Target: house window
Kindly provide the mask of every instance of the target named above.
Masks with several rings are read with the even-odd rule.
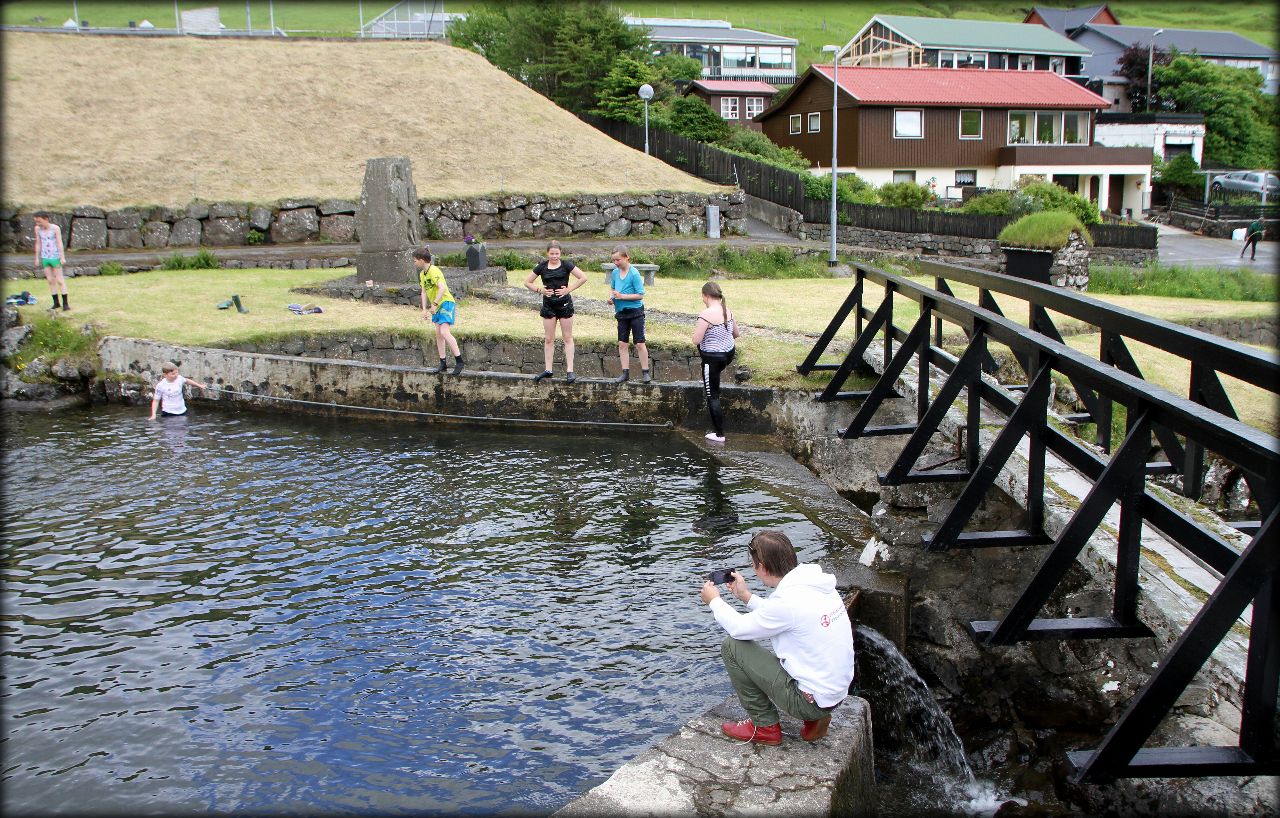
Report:
[[[916,172],[913,170],[893,170],[892,182],[897,183],[914,183],[916,178]]]
[[[1036,112],[1036,124],[1035,143],[1040,144],[1055,144],[1059,142],[1057,128],[1059,118],[1055,112]]]
[[[807,131],[810,133],[820,132],[821,128],[821,112],[812,112],[808,114],[807,123]]]
[[[721,115],[723,119],[730,120],[735,120],[739,119],[739,99],[736,97],[722,97],[720,101],[721,103]]]
[[[747,97],[745,107],[747,119],[752,119],[764,110],[764,97]]]
[[[982,139],[982,125],[983,121],[982,110],[978,109],[962,109],[959,116],[960,122],[960,130],[959,135],[960,139]]]
[[[976,186],[976,169],[968,169],[964,170],[955,170],[955,186]]]
[[[1032,126],[1033,116],[1032,112],[1016,111],[1009,114],[1008,145],[1032,144]]]
[[[726,45],[722,49],[722,64],[725,69],[738,68],[757,68],[755,47]]]
[[[1063,75],[1065,74],[1065,61],[1061,58],[1051,58],[1049,62],[1050,70],[1058,74]]]
[[[923,111],[918,109],[895,109],[894,116],[894,138],[923,138]]]
[[[1019,55],[1017,66],[1018,70],[1034,70],[1035,64],[1034,56],[1030,55]]]
[[[1088,114],[1081,112],[1068,112],[1063,114],[1063,143],[1068,144],[1088,144]]]
[[[986,52],[968,52],[966,53],[957,53],[956,58],[956,67],[963,68],[987,68],[988,62],[988,56]]]
[[[763,47],[758,48],[759,56],[759,68],[764,69],[789,70],[794,66],[792,49],[780,47]]]
[[[939,54],[939,67],[950,68],[954,68],[956,63],[956,53],[951,51],[941,51]]]
[[[799,114],[794,114],[789,116],[789,131],[790,135],[797,135],[802,133],[802,116]]]

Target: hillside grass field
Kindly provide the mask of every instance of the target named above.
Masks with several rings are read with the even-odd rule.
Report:
[[[1090,5],[1086,0],[1013,4],[991,0],[900,0],[893,2],[819,0],[801,4],[779,0],[743,0],[733,3],[622,0],[613,4],[628,15],[644,17],[681,17],[725,19],[737,26],[798,38],[800,68],[822,60],[821,45],[829,43],[844,44],[876,13],[1020,22],[1031,5],[1070,7]],[[1107,4],[1123,24],[1172,28],[1195,28],[1233,31],[1275,50],[1280,45],[1275,4],[1256,1],[1223,5],[1143,0],[1119,0]],[[296,35],[355,37],[359,29],[360,7],[356,0],[276,0],[270,6],[263,0],[253,0],[248,4],[254,30],[267,30],[272,6],[276,26]],[[161,28],[174,28],[173,2],[115,2],[80,0],[80,17],[99,27],[119,27],[146,19]],[[4,24],[58,26],[71,16],[71,3],[46,0],[18,0],[0,5],[0,19]],[[245,30],[247,22],[245,3],[221,5],[221,21],[230,29]],[[394,5],[393,1],[363,3],[365,23]],[[448,12],[464,12],[487,3],[482,0],[445,3]],[[189,9],[212,5],[210,2],[180,2],[179,7]]]
[[[152,39],[7,32],[0,35],[4,56],[4,111],[0,157],[6,204],[46,207],[156,205],[181,206],[194,199],[269,202],[288,197],[359,198],[367,158],[409,156],[419,198],[441,199],[510,193],[576,194],[657,191],[713,191],[719,188],[607,137],[492,66],[475,53],[434,42],[365,42],[174,38]]]

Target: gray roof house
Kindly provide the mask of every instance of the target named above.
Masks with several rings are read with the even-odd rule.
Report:
[[[1106,84],[1124,83],[1118,76],[1118,61],[1125,50],[1135,43],[1149,47],[1153,40],[1157,49],[1167,51],[1173,49],[1185,54],[1194,53],[1210,62],[1234,67],[1255,69],[1263,76],[1263,92],[1274,95],[1280,88],[1280,54],[1234,32],[1193,29],[1160,29],[1153,27],[1087,23],[1072,30],[1068,36],[1092,52],[1092,56],[1085,60],[1084,71],[1091,78],[1102,78]]]
[[[625,17],[624,21],[629,25],[648,28],[648,40],[654,47],[654,54],[676,53],[697,59],[703,64],[702,80],[762,81],[776,85],[790,85],[796,81],[796,55],[797,39],[749,29],[734,28],[729,21],[685,18],[645,18]]]
[[[1023,22],[1041,24],[1064,36],[1068,36],[1071,31],[1088,23],[1119,24],[1120,22],[1105,3],[1100,5],[1068,9],[1042,6],[1035,6],[1027,15]]]

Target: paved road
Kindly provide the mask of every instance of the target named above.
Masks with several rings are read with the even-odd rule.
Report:
[[[1167,264],[1193,267],[1230,268],[1243,267],[1270,274],[1277,273],[1277,242],[1259,242],[1255,261],[1240,257],[1242,242],[1196,235],[1192,232],[1168,225],[1159,225],[1158,254],[1160,262]]]

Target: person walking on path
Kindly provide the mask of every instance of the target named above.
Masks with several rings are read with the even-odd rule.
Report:
[[[1245,241],[1245,245],[1241,252],[1240,257],[1243,258],[1246,250],[1250,250],[1250,260],[1256,260],[1256,248],[1264,233],[1264,226],[1261,216],[1252,222],[1247,229]]]
[[[618,347],[622,373],[616,380],[617,384],[629,381],[630,339],[634,341],[642,372],[642,382],[651,383],[650,364],[645,337],[644,289],[642,276],[631,266],[628,248],[620,245],[614,248],[611,257],[614,267],[610,275],[610,297],[607,302],[614,306],[617,323]]]
[[[182,376],[177,365],[171,362],[167,362],[162,365],[162,377],[155,387],[149,420],[156,420],[158,408],[162,417],[173,417],[185,415],[187,410],[183,394],[183,386],[188,383],[203,390],[209,389],[206,384]]]
[[[574,370],[574,344],[572,334],[574,307],[571,293],[586,283],[586,276],[573,262],[562,258],[562,249],[558,241],[552,240],[546,248],[546,259],[535,266],[524,282],[526,288],[543,296],[540,313],[544,324],[544,371],[533,378],[535,383],[552,377],[555,335],[558,323],[563,341],[566,366],[566,382],[571,383],[577,379]],[[539,276],[541,280],[540,286],[534,283]]]
[[[741,614],[724,601],[716,584],[705,581],[699,594],[727,635],[720,652],[736,693],[749,719],[721,724],[723,734],[738,741],[778,746],[782,739],[778,708],[803,720],[801,739],[812,742],[826,735],[833,710],[846,698],[855,672],[852,627],[843,601],[836,589],[836,578],[813,563],[801,564],[789,539],[781,531],[761,531],[753,536],[747,548],[755,574],[764,585],[775,590],[764,600],[750,592],[740,571],[732,571],[727,588],[749,611]],[[754,640],[770,638],[773,653]]]
[[[52,297],[52,309],[59,309],[59,290],[61,294],[61,307],[63,311],[69,310],[66,285],[63,270],[65,258],[64,245],[60,226],[51,222],[49,212],[41,211],[34,215],[33,245],[36,269],[43,273],[49,285]]]
[[[725,442],[723,416],[720,399],[720,380],[723,370],[734,360],[736,348],[735,340],[740,334],[732,313],[728,310],[722,290],[717,283],[710,281],[703,285],[701,295],[705,307],[696,322],[693,340],[699,351],[702,362],[702,378],[713,431],[705,435],[706,439],[719,443]]]
[[[418,272],[421,291],[421,303],[423,319],[430,319],[435,326],[437,351],[440,361],[439,366],[427,371],[444,375],[447,371],[446,348],[455,357],[454,375],[460,375],[465,363],[458,344],[449,327],[456,323],[456,302],[447,285],[443,272],[433,262],[433,257],[429,247],[425,246],[414,251],[412,257]]]

